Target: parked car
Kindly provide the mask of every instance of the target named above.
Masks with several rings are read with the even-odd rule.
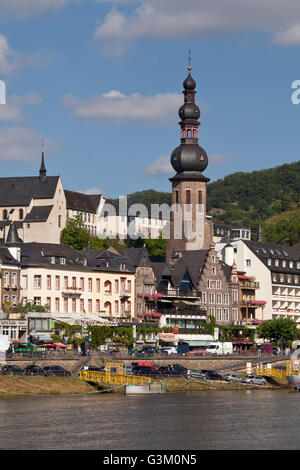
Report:
[[[169,355],[172,354],[177,354],[177,349],[174,347],[163,347],[161,348],[160,348],[159,352],[163,354]]]
[[[134,366],[132,369],[132,374],[135,375],[142,375],[149,376],[156,375],[160,375],[160,372],[156,369],[150,366]]]
[[[266,384],[267,382],[265,378],[260,376],[248,375],[241,381],[244,383],[248,383],[262,385]]]
[[[207,379],[214,380],[223,380],[223,378],[220,374],[213,370],[207,370],[203,373],[206,375]]]
[[[24,368],[25,375],[38,376],[43,376],[44,374],[44,372],[42,368],[36,365],[29,365]]]
[[[138,357],[142,357],[151,356],[159,352],[159,351],[156,347],[150,346],[145,346],[136,350],[132,350],[131,355],[137,356]]]
[[[71,376],[71,372],[58,365],[54,366],[45,366],[43,369],[45,377],[46,376],[60,376],[69,377]]]
[[[185,367],[179,364],[169,364],[167,367],[168,374],[177,375],[186,375],[188,371],[189,370]]]
[[[190,355],[204,355],[206,352],[205,348],[197,348],[195,349],[194,349],[190,351]]]
[[[202,370],[197,370],[189,369],[187,372],[187,377],[190,378],[197,378],[201,379],[206,380],[207,378],[206,374],[204,374],[200,371]]]
[[[7,375],[24,375],[25,371],[18,366],[16,365],[4,365],[2,368],[2,374]]]
[[[234,374],[230,373],[223,375],[223,379],[230,382],[242,382],[242,378]]]
[[[82,371],[97,371],[101,372],[105,371],[105,366],[97,367],[99,366],[84,366],[82,369]]]
[[[190,349],[189,350],[189,345],[185,343],[180,343],[182,344],[178,344],[177,349],[177,353],[181,355],[185,355],[189,353]]]

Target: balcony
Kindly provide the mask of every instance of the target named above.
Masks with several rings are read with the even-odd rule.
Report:
[[[200,299],[200,295],[195,291],[187,291],[181,290],[181,291],[174,289],[169,289],[167,290],[160,290],[159,293],[162,294],[163,297],[182,298],[182,297],[189,298]]]
[[[129,290],[121,289],[120,293],[120,297],[127,298],[129,298],[131,296],[131,292]]]
[[[62,290],[62,295],[65,296],[80,297],[82,294],[82,290],[81,288],[71,287],[67,287]]]
[[[259,289],[260,285],[259,286],[259,282],[252,281],[248,280],[243,280],[239,279],[239,283],[241,288],[244,289],[244,288],[253,289]]]

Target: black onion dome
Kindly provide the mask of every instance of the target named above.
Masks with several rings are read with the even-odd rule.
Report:
[[[194,90],[196,87],[196,83],[194,79],[192,77],[190,73],[189,73],[187,77],[184,81],[183,84],[183,88],[184,86],[185,90]]]
[[[208,164],[208,158],[206,153],[204,149],[197,144],[193,144],[185,145],[187,144],[182,144],[173,151],[171,157],[171,163],[175,171],[178,173],[185,171],[201,172],[205,170]]]
[[[184,103],[179,110],[179,115],[182,121],[189,120],[198,120],[200,116],[200,110],[198,106],[196,104],[192,103]]]

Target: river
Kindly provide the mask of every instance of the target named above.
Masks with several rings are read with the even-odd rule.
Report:
[[[30,397],[0,399],[0,449],[15,450],[162,450],[209,450],[252,449],[284,450],[300,449],[300,393],[284,391],[246,390],[248,391],[212,391],[177,393],[168,393],[160,395],[128,396],[117,394],[105,394],[74,396]]]

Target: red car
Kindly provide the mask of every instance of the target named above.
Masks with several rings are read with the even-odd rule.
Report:
[[[206,351],[204,348],[196,348],[198,349],[194,349],[190,351],[190,355],[204,355]]]

